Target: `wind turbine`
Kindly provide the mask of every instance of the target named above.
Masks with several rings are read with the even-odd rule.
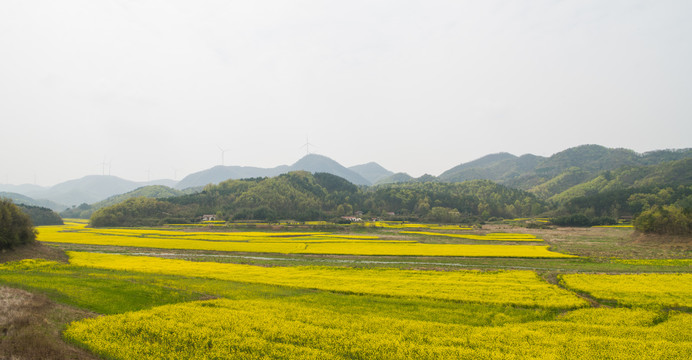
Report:
[[[306,143],[299,148],[301,148],[305,147],[306,149],[306,155],[308,155],[310,154],[309,147],[312,145],[314,148],[314,145],[309,142],[309,139],[306,135]]]
[[[108,174],[110,177],[111,173],[111,161],[106,162],[104,157],[104,161],[98,164],[102,166],[102,175],[105,175],[105,169],[107,165],[108,167]]]
[[[221,165],[224,166],[225,166],[225,160],[224,158],[225,152],[229,151],[231,149],[224,149],[217,145],[218,148],[221,152]]]

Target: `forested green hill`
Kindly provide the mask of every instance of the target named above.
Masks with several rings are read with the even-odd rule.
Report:
[[[86,217],[99,208],[104,208],[92,215],[92,222],[113,225],[150,224],[198,221],[203,214],[214,214],[222,220],[339,220],[341,216],[356,215],[366,218],[385,218],[403,220],[441,222],[470,222],[499,218],[525,217],[539,215],[547,217],[581,215],[589,218],[635,216],[656,206],[673,205],[685,211],[692,211],[692,150],[664,150],[641,154],[625,149],[610,149],[595,145],[585,145],[566,150],[548,158],[526,155],[519,157],[504,153],[492,155],[455,168],[438,177],[426,175],[416,179],[400,172],[382,179],[377,186],[357,186],[341,177],[327,173],[296,171],[277,176],[223,181],[217,185],[209,184],[199,193],[181,195],[179,191],[163,187],[147,187],[92,205],[83,205],[62,216]],[[121,201],[139,196],[161,198],[161,200],[143,200]],[[453,181],[460,176],[475,180]]]
[[[128,199],[137,197],[156,198],[162,198],[178,196],[185,194],[186,192],[162,185],[152,185],[141,187],[126,193],[112,196],[102,201],[92,204],[82,204],[71,208],[61,212],[61,216],[65,218],[79,218],[88,219],[97,210],[101,208],[111,206],[122,202]]]
[[[633,216],[654,206],[675,205],[685,209],[692,210],[692,158],[647,166],[627,166],[614,171],[604,171],[591,180],[574,186],[549,198],[551,205],[561,214],[585,213],[596,216]]]
[[[597,145],[584,145],[570,148],[546,158],[528,154],[520,157],[505,153],[489,155],[474,161],[456,166],[440,175],[438,179],[445,182],[456,182],[474,179],[488,179],[513,188],[528,190],[545,199],[552,197],[572,187],[596,178],[603,171],[616,171],[620,169],[653,165],[692,158],[692,149],[668,150],[659,150],[640,154],[628,149],[612,149]],[[653,181],[659,184],[668,183],[667,178]]]
[[[573,186],[550,197],[549,200],[557,202],[563,202],[573,198],[584,196],[586,195],[633,188],[663,187],[668,186],[687,185],[692,184],[692,158],[654,165],[644,166],[626,166],[614,171],[604,171],[594,178],[588,181]]]
[[[219,218],[229,220],[276,220],[280,219],[303,220],[337,220],[340,216],[357,214],[366,217],[385,217],[410,220],[451,221],[473,221],[493,217],[511,217],[535,215],[546,210],[544,203],[531,194],[522,190],[508,188],[487,180],[478,180],[461,183],[426,182],[383,185],[369,188],[360,188],[342,178],[326,173],[313,174],[303,171],[296,171],[275,177],[225,181],[217,185],[209,185],[200,193],[161,199],[131,199],[119,204],[98,210],[91,217],[92,224],[99,226],[124,226],[132,223],[143,224],[159,224],[169,222],[195,222],[204,214],[216,214]]]
[[[7,198],[12,200],[16,204],[22,204],[32,206],[36,206],[48,208],[54,211],[59,211],[64,210],[67,206],[60,204],[47,200],[38,200],[22,194],[9,192],[0,192],[0,198]]]
[[[64,225],[62,218],[54,211],[48,208],[37,206],[19,204],[18,207],[20,209],[29,216],[34,226],[53,225]]]

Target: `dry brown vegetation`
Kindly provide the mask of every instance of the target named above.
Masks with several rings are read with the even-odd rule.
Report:
[[[0,287],[0,359],[98,359],[88,353],[65,342],[61,337],[61,331],[70,322],[95,315],[89,312],[53,302],[44,296],[30,293],[22,290],[6,287]],[[16,261],[24,259],[34,259],[39,258],[63,262],[68,262],[68,257],[61,249],[39,243],[33,243],[8,250],[3,250],[0,254],[0,262]]]
[[[18,261],[24,259],[44,259],[67,263],[69,258],[62,249],[56,247],[43,244],[39,242],[35,242],[33,243],[17,247],[13,249],[6,249],[0,250],[0,263],[12,261]]]
[[[630,228],[592,228],[560,227],[549,229],[529,229],[521,227],[508,225],[484,225],[483,229],[487,231],[529,233],[543,239],[558,252],[593,258],[609,258],[613,257],[625,259],[676,259],[689,258],[692,253],[692,237],[678,236],[665,236],[639,233]]]
[[[0,287],[0,358],[5,359],[98,359],[88,353],[63,341],[61,337],[61,332],[65,325],[73,321],[92,316],[92,313],[52,302],[44,296],[34,294],[21,290],[5,287]]]
[[[0,359],[96,359],[96,357],[64,341],[61,334],[66,325],[73,321],[97,315],[90,312],[54,302],[43,296],[16,289],[0,286]],[[692,253],[692,238],[640,234],[626,228],[568,228],[532,229],[506,224],[492,224],[469,232],[484,234],[494,232],[529,233],[543,239],[557,251],[596,259],[621,258],[657,259],[668,258],[689,258]],[[464,263],[470,268],[502,268],[515,266],[545,268],[541,274],[549,282],[557,284],[557,270],[552,270],[549,265],[555,263],[554,268],[591,271],[616,270],[606,261],[590,265],[579,261],[565,260],[548,261],[532,259],[456,259],[455,262]],[[53,246],[40,243],[34,243],[13,249],[0,252],[0,263],[25,259],[40,258],[67,263],[68,258],[64,250],[120,252],[157,252],[157,249],[111,247],[63,244]],[[276,262],[245,259],[239,256],[252,254],[181,250],[166,250],[163,257],[186,258],[193,260],[248,263],[267,266],[275,266]],[[383,260],[378,257],[359,257],[336,255],[304,255],[290,260],[313,265],[312,261],[321,266],[325,260],[345,261],[354,260]],[[429,270],[451,270],[443,266],[444,258],[426,258],[425,261],[441,263],[424,266],[411,262],[401,267],[418,268]],[[426,242],[462,243],[478,241],[450,238],[419,238]],[[389,239],[399,239],[403,237],[396,231],[383,231],[377,235]],[[388,258],[387,261],[411,261],[407,258]],[[279,254],[272,257],[283,258]]]

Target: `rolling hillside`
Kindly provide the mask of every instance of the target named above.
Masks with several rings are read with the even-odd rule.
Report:
[[[78,205],[84,203],[94,203],[105,199],[111,196],[128,192],[137,188],[148,185],[159,184],[171,184],[173,180],[158,180],[146,182],[137,182],[123,179],[115,176],[103,175],[91,175],[78,179],[70,180],[53,186],[49,188],[36,188],[21,194],[36,199],[45,199],[60,204],[64,204],[68,206]]]
[[[177,184],[171,180],[158,180],[150,182],[135,182],[112,176],[89,176],[64,182],[49,188],[32,185],[0,185],[0,191],[6,191],[5,196],[30,205],[44,206],[60,211],[67,207],[83,204],[94,204],[115,195],[124,194],[147,185],[165,185],[178,190],[203,187],[209,184],[217,184],[226,180],[273,177],[293,171],[307,171],[313,173],[327,173],[341,177],[356,185],[364,186],[416,182],[443,182],[452,183],[473,180],[490,180],[508,187],[529,191],[542,199],[560,201],[583,194],[596,187],[597,178],[607,171],[618,173],[627,169],[629,177],[638,179],[628,186],[662,186],[670,183],[689,184],[689,180],[683,175],[690,166],[688,162],[677,163],[675,171],[649,174],[647,170],[659,165],[692,158],[692,149],[658,150],[640,154],[628,149],[612,149],[597,145],[583,145],[561,151],[549,157],[544,157],[528,154],[517,156],[507,153],[491,154],[454,167],[436,177],[429,174],[416,178],[402,172],[394,173],[373,162],[347,168],[323,155],[309,154],[293,164],[267,168],[239,166],[218,166],[188,175]],[[82,212],[92,206],[82,206]],[[615,188],[612,184],[606,188]]]
[[[59,204],[49,200],[38,200],[21,194],[10,192],[0,192],[0,198],[8,198],[12,200],[15,204],[20,204],[32,206],[44,207],[50,209],[54,211],[59,211],[63,210],[68,207],[65,205]]]
[[[604,171],[612,171],[632,167],[651,166],[678,160],[692,158],[692,149],[670,150],[659,150],[640,154],[628,149],[612,149],[597,145],[583,145],[562,151],[546,158],[528,154],[520,157],[505,153],[489,155],[474,161],[459,165],[441,174],[438,179],[445,182],[455,182],[476,179],[488,179],[510,187],[528,190],[543,198],[548,199],[573,187],[592,180]],[[669,180],[663,176],[654,181],[650,176],[650,181],[657,183],[664,183]]]
[[[83,204],[64,211],[60,214],[65,218],[89,218],[93,212],[101,208],[114,205],[122,202],[128,199],[137,197],[154,198],[163,198],[183,195],[192,192],[178,190],[164,185],[150,185],[141,187],[127,193],[115,195],[103,200],[90,205],[88,204]]]
[[[202,186],[210,184],[217,184],[223,181],[231,179],[244,179],[251,178],[272,177],[294,171],[308,171],[314,173],[329,173],[344,178],[357,185],[370,185],[373,183],[357,172],[341,165],[337,162],[325,156],[314,154],[308,154],[292,165],[288,166],[284,165],[272,168],[243,167],[239,166],[216,166],[212,168],[191,174],[182,179],[175,187],[178,189],[184,189],[189,187]]]
[[[377,182],[394,174],[394,173],[386,169],[378,164],[374,162],[370,162],[370,163],[359,165],[349,167],[348,169],[355,172],[367,180],[372,184],[376,184]]]

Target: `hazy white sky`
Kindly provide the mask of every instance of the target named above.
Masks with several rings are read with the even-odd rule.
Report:
[[[4,0],[0,4],[0,183],[36,183],[46,185],[101,172],[103,160],[110,161],[111,174],[133,180],[178,177],[221,164],[220,147],[225,148],[225,165],[274,166],[293,163],[305,154],[306,135],[315,147],[310,148],[347,166],[374,161],[393,171],[435,174],[486,154],[504,151],[518,155],[529,153],[547,156],[575,145],[589,143],[647,151],[655,149],[692,147],[692,1],[579,0],[571,1],[392,1],[63,0]]]

